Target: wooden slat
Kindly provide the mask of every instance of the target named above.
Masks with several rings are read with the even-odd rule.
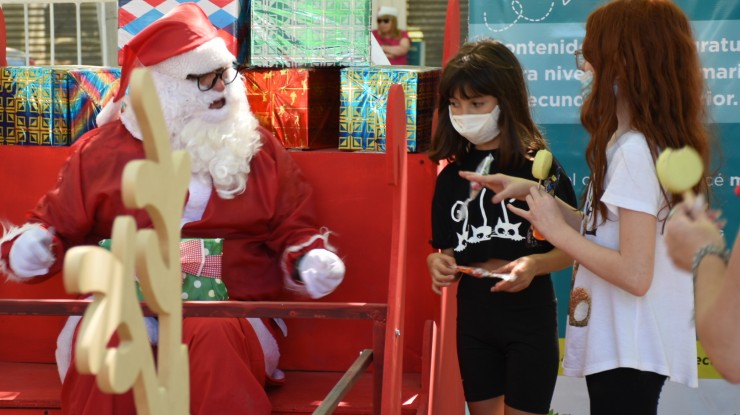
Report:
[[[408,196],[408,189],[405,100],[401,85],[395,84],[390,87],[387,100],[386,133],[386,153],[391,165],[389,169],[389,181],[393,187],[393,208],[389,280],[388,301],[389,307],[385,338],[381,406],[381,414],[397,415],[401,413],[401,387],[403,367],[403,354],[405,334],[404,326],[406,283]]]
[[[26,415],[41,414],[48,410],[48,415],[59,414],[61,389],[56,365],[51,363],[42,364],[6,362],[0,361],[0,414]],[[322,399],[316,396],[326,396],[339,381],[344,373],[336,372],[289,371],[285,371],[287,382],[279,386],[271,386],[266,389],[273,406],[273,415],[292,415],[311,414],[316,410]],[[372,405],[373,374],[366,371],[360,377],[333,413],[337,415],[372,415]],[[402,415],[416,415],[418,410],[417,406],[422,402],[413,398],[418,392],[418,386],[421,382],[419,373],[405,373],[404,378],[402,399],[407,402],[402,411]]]
[[[313,413],[313,415],[321,415],[332,414],[345,396],[367,368],[372,361],[373,353],[371,349],[365,349],[360,354],[353,364],[345,373],[339,381]]]
[[[433,359],[432,358],[435,354],[435,346],[437,339],[437,330],[435,321],[428,319],[425,323],[422,354],[421,386],[419,396],[419,403],[416,415],[429,415],[432,401],[430,390],[431,386],[432,369],[431,367]]]
[[[0,415],[3,409],[12,408],[20,410],[28,409],[27,415],[40,413],[44,409],[60,409],[61,383],[56,365],[52,364],[8,362],[0,361]],[[33,413],[31,409],[39,409]]]
[[[264,301],[252,302],[230,301],[200,301],[196,302],[183,302],[183,317],[250,317],[283,318],[342,319],[351,319],[372,320],[378,322],[386,322],[387,305],[375,303],[343,303],[321,302],[270,302]],[[36,316],[43,315],[53,316],[76,315],[82,315],[91,301],[87,300],[18,299],[0,299],[0,315]],[[146,306],[142,305],[147,315],[153,314]]]

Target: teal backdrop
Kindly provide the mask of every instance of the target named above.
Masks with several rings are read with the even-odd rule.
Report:
[[[490,37],[498,39],[514,51],[524,66],[530,94],[530,106],[537,122],[546,134],[555,155],[567,169],[578,193],[584,190],[589,175],[583,154],[589,138],[580,124],[580,71],[576,70],[573,52],[581,47],[587,14],[605,2],[594,0],[469,0],[469,40]],[[675,0],[691,20],[702,63],[707,89],[706,99],[716,140],[711,175],[706,178],[713,192],[712,207],[723,210],[727,223],[726,230],[729,244],[733,242],[740,223],[740,203],[734,191],[740,183],[740,146],[735,142],[740,136],[740,112],[737,104],[740,98],[740,2],[733,0]],[[740,386],[730,384],[723,380],[698,342],[697,364],[699,375],[699,388],[691,388],[668,381],[661,393],[658,415],[688,415],[703,414],[736,415],[740,412]],[[563,415],[580,415],[588,413],[588,395],[583,378],[558,376],[550,414]],[[561,341],[565,331],[571,275],[571,269],[554,274],[554,280],[558,298],[558,319]]]
[[[469,39],[474,40],[481,37],[497,38],[515,52],[524,67],[530,91],[530,105],[536,120],[547,136],[555,155],[567,169],[579,194],[584,190],[588,175],[584,152],[588,137],[580,124],[579,117],[582,100],[580,96],[580,71],[576,70],[573,52],[580,48],[585,31],[585,20],[589,13],[604,2],[593,0],[559,0],[555,1],[533,0],[469,0]],[[713,190],[712,206],[722,209],[727,220],[728,242],[732,242],[740,224],[740,202],[733,191],[740,183],[740,148],[734,141],[740,137],[740,35],[740,2],[727,0],[706,1],[680,0],[675,2],[690,16],[701,58],[707,86],[706,102],[710,109],[712,126],[716,136],[716,158],[712,167],[712,175],[707,179]],[[564,335],[571,271],[558,272],[554,277],[559,303],[559,320],[560,336]]]

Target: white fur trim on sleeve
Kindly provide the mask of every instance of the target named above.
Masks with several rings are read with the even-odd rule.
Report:
[[[335,253],[336,253],[336,248],[329,243],[328,238],[333,233],[323,226],[320,230],[322,233],[311,236],[310,238],[301,244],[287,247],[282,255],[281,266],[283,273],[285,288],[291,291],[299,293],[299,294],[308,295],[305,284],[294,279],[288,270],[287,262],[287,258],[290,253],[298,252],[313,244],[317,239],[322,239],[324,243],[324,248]]]
[[[16,238],[21,234],[39,225],[36,223],[27,223],[19,227],[7,222],[3,221],[1,222],[3,229],[3,234],[0,238],[0,249],[4,243],[11,241]],[[6,276],[7,281],[23,282],[28,281],[28,278],[23,278],[16,276],[9,264],[0,257],[0,272]]]

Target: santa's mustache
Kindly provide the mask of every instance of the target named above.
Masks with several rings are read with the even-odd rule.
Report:
[[[181,125],[173,135],[173,146],[187,150],[191,157],[192,173],[205,181],[211,181],[221,198],[230,198],[245,191],[252,156],[258,151],[261,144],[257,121],[246,106],[240,111],[233,107],[227,120],[217,123],[211,123],[199,117],[190,120]],[[230,101],[237,107],[242,107],[235,103],[239,99]]]

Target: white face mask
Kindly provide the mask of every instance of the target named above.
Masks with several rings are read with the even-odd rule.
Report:
[[[496,138],[500,132],[498,124],[500,109],[497,104],[491,113],[483,114],[475,114],[453,115],[449,106],[449,113],[452,125],[458,133],[464,137],[474,145],[478,145],[486,143]]]

